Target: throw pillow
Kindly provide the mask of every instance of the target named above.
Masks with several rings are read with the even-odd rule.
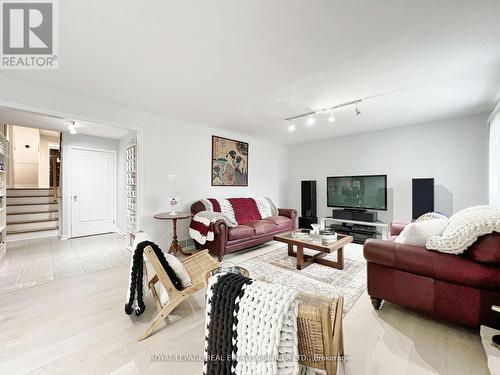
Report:
[[[427,213],[426,213],[417,218],[417,222],[434,219],[440,219],[444,218],[447,219],[447,216],[443,214],[436,212],[429,212]]]
[[[181,284],[183,288],[184,288],[188,287],[192,285],[192,281],[184,265],[180,262],[178,258],[171,254],[165,254],[165,257],[169,264],[172,268],[177,276],[181,281]]]
[[[407,225],[395,240],[396,243],[414,245],[421,246],[425,246],[426,242],[430,237],[434,236],[441,235],[447,226],[448,224],[448,219],[444,218],[439,218],[441,219],[426,220],[418,222],[414,222]]]
[[[441,235],[437,235],[429,238],[426,244],[427,249],[454,254],[461,254],[481,236],[495,232],[500,232],[500,208],[488,206],[474,206],[458,212],[450,217],[448,225]]]
[[[188,287],[192,285],[192,281],[186,269],[182,263],[174,255],[167,253],[165,257],[169,264],[172,268],[177,276],[181,281],[181,286],[184,288]],[[163,284],[158,284],[159,288],[159,298],[162,305],[163,306],[169,302],[169,296],[166,289],[163,286]]]

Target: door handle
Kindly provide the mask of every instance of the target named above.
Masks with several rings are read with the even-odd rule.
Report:
[[[76,202],[78,197],[75,195],[73,197],[74,202]]]

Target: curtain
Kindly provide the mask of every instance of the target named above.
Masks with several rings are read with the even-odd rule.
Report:
[[[489,151],[489,204],[500,207],[500,110],[493,115],[493,116],[490,122]]]

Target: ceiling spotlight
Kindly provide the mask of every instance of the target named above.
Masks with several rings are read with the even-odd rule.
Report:
[[[71,129],[70,131],[70,135],[71,133],[73,135],[77,133],[76,129]]]
[[[331,123],[335,122],[335,120],[336,120],[334,116],[333,111],[331,111],[329,116],[328,121]]]
[[[315,120],[314,117],[310,116],[308,116],[306,124],[309,126],[311,126],[315,124]]]
[[[288,130],[290,133],[295,131],[296,129],[295,125],[292,123],[291,122],[288,126]]]
[[[68,127],[69,132],[70,130],[70,134],[75,134],[77,133],[76,128],[77,127],[73,124],[71,124]]]
[[[80,122],[76,121],[73,121],[72,124],[75,128],[80,128],[81,126]]]
[[[360,115],[361,113],[362,112],[358,109],[358,105],[356,102],[355,111],[356,115]]]

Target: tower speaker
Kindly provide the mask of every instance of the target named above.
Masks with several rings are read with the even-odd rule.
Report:
[[[434,178],[420,178],[418,179],[412,179],[412,218],[416,219],[420,216],[428,212],[434,211]]]
[[[301,181],[301,216],[309,218],[318,216],[317,215],[316,188],[316,183],[315,179],[310,181]]]

